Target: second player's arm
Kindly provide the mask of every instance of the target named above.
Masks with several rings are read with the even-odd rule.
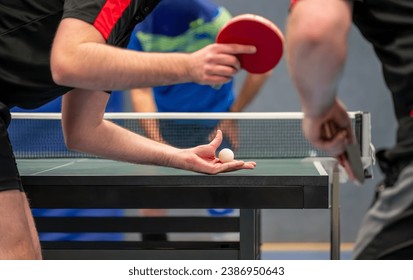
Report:
[[[137,88],[131,90],[130,93],[132,104],[133,110],[136,112],[150,113],[157,112],[157,107],[154,99],[153,92],[152,88]],[[165,142],[163,139],[159,129],[159,125],[158,120],[154,119],[143,119],[138,121],[145,132],[146,136],[156,141],[161,142]]]
[[[245,78],[242,86],[235,100],[230,109],[231,112],[240,112],[244,110],[255,98],[265,83],[271,75],[272,71],[262,74],[252,74],[248,73]]]
[[[286,49],[288,69],[301,100],[302,108],[304,113],[303,130],[305,135],[313,145],[327,151],[332,155],[342,154],[346,143],[353,141],[350,118],[345,107],[338,99],[336,95],[338,81],[342,72],[346,58],[348,34],[351,24],[352,7],[348,1],[336,0],[327,1],[319,0],[297,1],[292,10],[287,23]],[[337,133],[329,138],[325,136],[326,126],[333,125]]]
[[[328,1],[320,0],[297,1],[292,8],[287,24],[287,62],[290,74],[301,100],[304,117],[302,125],[304,134],[309,141],[315,146],[326,151],[331,155],[336,157],[346,170],[351,180],[355,180],[354,174],[345,155],[345,148],[347,144],[355,141],[346,107],[340,101],[337,97],[337,88],[339,79],[344,67],[347,55],[348,35],[352,20],[352,6],[351,1],[333,0]]]
[[[270,76],[272,71],[262,74],[252,74],[248,73],[237,96],[230,109],[230,112],[240,112],[244,110],[254,99],[257,95],[262,87]],[[237,123],[233,120],[224,120],[220,122],[217,128],[222,130],[224,134],[229,140],[233,148],[237,150],[239,146],[238,131]],[[212,139],[213,135],[209,138]]]
[[[348,1],[336,0],[327,1],[321,0],[307,0],[305,1],[298,1],[292,9],[287,23],[286,42],[286,47],[287,63],[290,74],[300,96],[304,113],[309,116],[317,116],[321,115],[332,106],[336,97],[337,84],[342,72],[347,54],[347,39],[352,19],[351,6]]]

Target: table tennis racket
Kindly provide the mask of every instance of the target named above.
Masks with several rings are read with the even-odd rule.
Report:
[[[241,67],[250,73],[257,74],[261,74],[269,71],[277,65],[282,57],[283,51],[284,38],[282,33],[275,24],[274,24],[269,20],[261,16],[252,14],[243,14],[233,18],[225,25],[220,30],[216,38],[217,43],[252,45],[256,47],[257,51],[253,54],[242,54],[238,55],[241,65]]]
[[[360,147],[356,140],[353,141],[355,142],[346,144],[344,153],[338,156],[339,160],[350,177],[353,177],[359,184],[364,183],[365,180],[363,164],[362,164],[360,152]],[[331,139],[338,131],[334,123],[332,122],[328,122],[323,126],[324,132],[324,139]]]
[[[348,161],[349,165],[349,167],[353,173],[354,176],[356,180],[360,183],[364,183],[365,178],[363,165],[361,159],[360,151],[360,147],[358,143],[353,143],[351,144],[347,144],[345,148],[345,155]]]

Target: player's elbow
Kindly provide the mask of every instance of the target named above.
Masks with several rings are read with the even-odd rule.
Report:
[[[75,123],[71,123],[67,121],[63,121],[62,124],[64,139],[67,148],[70,150],[83,152],[87,150],[87,146],[91,144],[88,143],[90,136],[89,134],[90,130]]]
[[[318,47],[328,45],[332,43],[331,37],[336,35],[329,32],[332,32],[328,26],[324,26],[324,28],[320,26],[312,28],[311,25],[307,25],[304,23],[300,23],[302,24],[296,26],[295,31],[289,34],[290,35],[287,42],[293,43],[295,45],[305,49],[309,49]]]
[[[71,61],[67,57],[61,56],[54,56],[56,57],[52,57],[50,65],[51,69],[52,78],[54,82],[58,85],[71,87],[75,85],[73,85],[73,81],[76,81],[76,72],[75,70],[76,68]]]
[[[81,151],[84,149],[83,146],[84,141],[81,136],[77,133],[64,132],[64,139],[66,146],[69,150],[76,151]]]
[[[346,43],[348,33],[351,23],[347,18],[338,13],[333,11],[330,13],[323,13],[321,11],[315,15],[298,17],[289,19],[289,26],[287,29],[287,48],[294,48],[302,50],[312,50],[322,49],[323,51],[332,50],[338,50],[343,49],[343,47]]]

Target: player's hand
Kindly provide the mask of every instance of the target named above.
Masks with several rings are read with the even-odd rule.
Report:
[[[345,154],[345,148],[346,144],[350,144],[356,142],[352,131],[351,120],[344,105],[337,99],[331,108],[321,116],[304,116],[303,123],[303,129],[305,137],[316,147],[327,152],[332,156],[336,157],[338,161],[344,168],[350,180],[355,181],[356,179],[349,162]]]
[[[353,143],[354,139],[351,127],[351,120],[344,105],[337,99],[328,110],[321,115],[317,116],[312,116],[304,115],[304,117],[302,125],[304,134],[311,144],[318,148],[327,152],[332,156],[337,156],[343,153],[345,149],[345,145],[348,143]]]
[[[190,64],[189,75],[194,82],[201,84],[218,85],[226,83],[241,69],[240,63],[236,55],[241,54],[252,54],[256,52],[256,48],[252,46],[233,44],[218,44],[214,43],[207,46],[202,49],[190,54],[191,60]]]
[[[238,124],[236,120],[221,120],[215,130],[210,134],[209,139],[211,141],[214,139],[217,132],[217,130],[221,130],[223,134],[228,140],[231,145],[232,148],[235,152],[239,147],[239,139],[238,128]]]
[[[225,163],[221,163],[216,156],[216,152],[217,148],[221,145],[222,141],[222,132],[218,129],[216,136],[209,144],[205,145],[201,145],[193,148],[181,150],[181,154],[177,156],[183,158],[183,165],[181,168],[197,172],[209,174],[216,174],[224,172],[228,172],[237,170],[242,169],[251,169],[255,168],[256,164],[255,162],[247,162],[236,160],[229,162]]]

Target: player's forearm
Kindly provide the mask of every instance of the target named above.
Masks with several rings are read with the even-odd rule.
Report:
[[[336,94],[337,83],[342,70],[342,63],[341,59],[333,54],[327,58],[325,54],[330,51],[330,47],[320,46],[311,46],[304,44],[296,47],[294,53],[289,53],[289,70],[294,84],[300,96],[303,110],[305,114],[317,116],[323,113],[333,104]]]
[[[127,89],[155,85],[171,84],[191,80],[190,61],[190,54],[152,54],[126,50],[108,45],[98,30],[92,25],[80,20],[72,18],[65,18],[60,24],[53,43],[51,55],[51,70],[54,81],[58,84],[71,87],[93,90],[104,90]]]
[[[259,74],[248,74],[246,77],[238,95],[230,110],[232,112],[240,112],[244,110],[255,98],[267,80],[271,75],[272,71],[266,72],[268,73],[257,75]]]
[[[66,136],[66,143],[69,149],[97,155],[105,158],[141,164],[150,164],[176,167],[178,149],[168,146],[138,135],[111,122],[107,121],[102,121],[98,126],[85,129],[80,128],[77,133]]]
[[[188,82],[191,77],[189,73],[190,58],[188,54],[175,53],[159,54],[130,51],[98,43],[85,43],[77,46],[77,54],[73,54],[73,57],[82,57],[82,59],[71,59],[70,66],[64,68],[71,72],[62,72],[59,79],[59,74],[55,74],[55,80],[60,83],[77,88],[82,88],[94,90],[102,90],[125,89]]]
[[[136,112],[157,112],[157,107],[152,93],[152,89],[147,87],[143,88],[138,88],[130,90],[130,93],[133,110]]]
[[[66,146],[70,149],[85,152],[107,158],[135,163],[163,165],[171,165],[171,161],[178,150],[172,147],[158,143],[147,138],[138,135],[124,128],[104,119],[105,107],[110,96],[104,92],[75,89],[63,96],[62,107],[62,127],[64,134]]]
[[[337,84],[343,69],[347,52],[347,37],[351,22],[351,15],[350,8],[345,1],[333,1],[326,3],[325,11],[310,5],[318,1],[301,1],[293,10],[288,20],[287,26],[286,51],[288,68],[294,84],[300,96],[303,110],[308,115],[318,116],[324,113],[334,102],[336,96]]]

